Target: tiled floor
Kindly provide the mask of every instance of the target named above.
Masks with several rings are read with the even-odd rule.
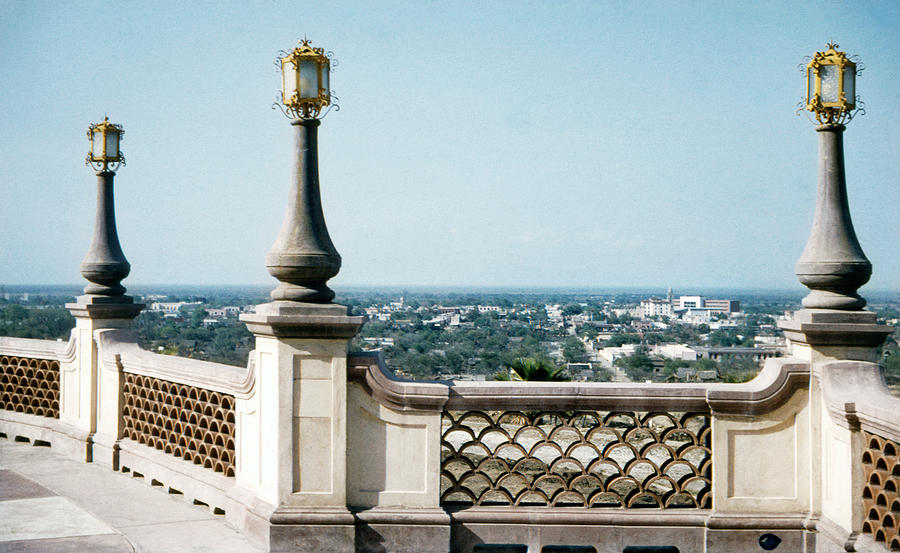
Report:
[[[258,553],[262,551],[225,523],[222,517],[211,514],[207,508],[195,506],[130,477],[89,463],[80,463],[57,454],[51,448],[0,439],[0,552],[71,553],[80,552],[103,553],[163,552]]]
[[[90,551],[106,553],[133,552],[134,548],[124,536],[68,499],[59,495],[34,481],[8,469],[0,469],[0,552],[36,551],[47,552]]]

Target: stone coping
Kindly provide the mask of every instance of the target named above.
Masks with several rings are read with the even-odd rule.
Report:
[[[64,360],[68,350],[74,355],[74,338],[70,338],[68,342],[53,340],[48,340],[21,338],[6,337],[0,336],[0,355],[4,355],[40,359]]]
[[[211,362],[159,354],[141,349],[137,343],[135,331],[128,329],[112,329],[95,331],[101,363],[111,367],[117,367],[124,372],[153,377],[177,383],[229,394],[244,399],[253,395],[255,386],[255,371],[252,354],[246,368]]]
[[[579,410],[605,410],[697,412],[750,416],[771,411],[785,402],[797,389],[808,387],[809,363],[794,358],[771,358],[757,377],[750,382],[739,384],[666,384],[555,382],[528,382],[418,381],[396,377],[386,368],[381,352],[352,353],[348,357],[348,378],[361,384],[383,405],[400,410]]]
[[[380,404],[402,411],[441,411],[448,400],[449,388],[446,381],[426,382],[396,377],[386,366],[380,351],[348,354],[347,369],[348,379],[361,384]]]
[[[255,383],[255,368],[251,357],[246,368],[211,362],[159,354],[144,350],[138,345],[135,332],[130,329],[102,329],[95,331],[101,362],[112,367],[118,367],[125,372],[155,377],[165,380],[229,394],[244,398],[252,395]],[[0,355],[57,360],[67,364],[75,360],[76,338],[74,330],[68,342],[8,337],[0,337]],[[75,367],[62,366],[61,371],[71,370]]]
[[[755,415],[772,411],[780,406],[792,396],[795,390],[808,387],[810,370],[807,362],[791,358],[772,358],[767,360],[757,377],[748,382],[732,384],[710,384],[707,393],[707,401],[714,414]]]
[[[900,399],[890,395],[886,387],[880,367],[875,363],[859,361],[835,361],[816,364],[814,373],[821,385],[827,409],[833,421],[840,426],[853,430],[863,429],[896,442],[900,442],[900,416]]]

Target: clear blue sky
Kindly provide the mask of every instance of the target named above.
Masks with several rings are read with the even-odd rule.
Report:
[[[797,65],[832,39],[867,65],[856,86],[869,112],[850,123],[845,139],[849,194],[856,232],[875,269],[869,289],[900,289],[900,32],[900,5],[896,2],[420,2],[0,2],[0,68],[3,105],[0,115],[0,284],[82,282],[77,268],[91,241],[96,177],[84,164],[87,125],[107,116],[126,127],[123,149],[129,163],[116,176],[118,233],[133,270],[125,285],[154,283],[251,284],[272,282],[263,260],[280,227],[291,173],[291,128],[286,118],[270,108],[280,83],[272,59],[304,36],[334,52],[340,63],[331,78],[342,109],[327,116],[320,130],[320,173],[326,220],[344,266],[331,285],[377,285],[797,287],[793,270],[810,230],[815,197],[816,132],[806,118],[793,113],[805,87]]]

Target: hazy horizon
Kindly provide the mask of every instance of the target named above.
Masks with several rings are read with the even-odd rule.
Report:
[[[433,293],[514,294],[541,294],[545,293],[610,295],[622,293],[626,294],[665,295],[669,286],[634,286],[630,287],[602,286],[512,286],[387,284],[361,285],[346,284],[341,286],[332,286],[339,296],[343,291],[351,293],[372,291],[385,292]],[[810,291],[798,283],[795,287],[773,287],[686,286],[682,287],[672,287],[674,295],[707,295],[714,293],[729,293],[743,295],[772,295],[796,297],[798,301]],[[187,290],[196,289],[251,290],[267,295],[276,285],[275,281],[271,284],[220,284],[198,283],[165,283],[137,284],[130,287],[125,280],[128,295],[142,295],[156,291]],[[64,290],[79,294],[87,283],[51,284],[0,284],[0,292],[21,293],[33,291],[40,294],[42,290]],[[881,300],[889,299],[900,300],[900,289],[864,289],[860,292],[868,299],[875,295]]]

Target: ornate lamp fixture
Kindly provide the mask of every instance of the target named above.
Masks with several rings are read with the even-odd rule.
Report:
[[[98,183],[97,202],[94,234],[90,248],[80,266],[82,275],[91,283],[84,289],[85,294],[100,296],[122,296],[126,290],[120,283],[130,272],[130,265],[124,255],[118,239],[115,220],[113,187],[115,171],[126,162],[119,146],[124,132],[121,126],[109,122],[107,117],[103,122],[90,125],[87,134],[91,144],[86,160],[86,165],[90,165],[97,171]]]
[[[848,58],[845,53],[837,50],[839,45],[828,42],[826,51],[816,53],[806,65],[807,94],[806,99],[806,110],[814,113],[817,121],[822,124],[840,124],[848,122],[856,112],[855,79],[857,72],[857,63]]]
[[[814,112],[819,125],[816,130],[819,134],[818,184],[816,206],[813,224],[807,244],[796,266],[796,273],[800,282],[812,291],[803,300],[804,307],[814,309],[861,310],[867,303],[856,291],[871,278],[872,267],[862,250],[854,231],[847,198],[842,136],[848,122],[858,110],[855,96],[855,78],[858,65],[836,50],[837,45],[829,43],[827,51],[817,53],[806,66],[807,88],[807,110]]]
[[[322,210],[318,177],[317,130],[325,107],[334,105],[328,86],[331,63],[323,49],[313,47],[305,40],[292,52],[282,52],[276,63],[282,71],[282,111],[290,118],[295,129],[295,161],[292,185],[285,217],[281,230],[266,258],[268,271],[281,282],[270,294],[274,300],[319,303],[329,303],[334,297],[334,293],[325,283],[340,270],[341,258],[331,241]]]
[[[282,51],[276,62],[282,73],[282,86],[281,103],[284,107],[283,111],[290,117],[304,119],[316,119],[324,115],[322,109],[332,104],[332,99],[329,87],[330,59],[324,49],[311,46],[308,40],[303,39],[298,47],[289,52]]]
[[[117,171],[120,165],[125,165],[125,158],[119,147],[121,141],[124,135],[124,131],[121,125],[110,123],[105,116],[104,121],[90,126],[86,134],[92,143],[85,162],[93,167],[98,171]]]

